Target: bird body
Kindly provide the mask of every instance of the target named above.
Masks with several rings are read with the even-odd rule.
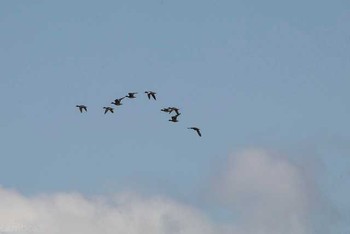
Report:
[[[78,107],[80,112],[82,113],[84,109],[87,113],[87,107],[84,105],[76,105],[76,107]]]
[[[171,109],[169,108],[164,108],[160,110],[163,112],[170,113],[171,111]]]
[[[191,129],[197,132],[197,134],[201,137],[202,136],[199,128],[197,127],[188,127],[188,129]]]
[[[128,95],[127,95],[124,97],[131,98],[136,98],[135,95],[136,94],[138,93],[136,92],[129,92]]]
[[[155,101],[156,99],[156,95],[155,97],[156,93],[157,92],[149,91],[145,91],[146,95],[147,93],[148,99],[151,99],[151,96]]]
[[[170,121],[173,122],[178,122],[178,119],[177,119],[180,114],[178,114],[170,117],[172,118],[168,120]]]
[[[109,111],[112,113],[114,113],[114,108],[110,107],[103,107],[103,109],[105,109],[104,115],[105,114]]]
[[[122,105],[121,101],[126,97],[123,97],[121,98],[113,100],[115,101],[110,103],[113,104],[117,106],[118,106]]]

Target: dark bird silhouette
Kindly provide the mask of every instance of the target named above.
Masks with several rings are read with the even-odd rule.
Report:
[[[114,109],[111,107],[103,107],[103,109],[105,109],[104,115],[105,114],[109,111],[112,113],[114,113]]]
[[[169,108],[164,108],[160,110],[163,112],[170,113],[171,111],[172,110],[168,107]]]
[[[78,107],[81,113],[82,113],[84,109],[87,113],[87,107],[84,105],[76,105],[76,107]]]
[[[173,107],[169,107],[167,108],[171,111],[169,113],[173,112],[174,110],[177,116],[178,115],[180,114],[179,109],[180,108]]]
[[[146,95],[147,93],[148,99],[151,99],[151,96],[155,101],[156,99],[156,92],[150,91],[145,91]]]
[[[195,127],[188,127],[188,129],[191,129],[197,132],[197,134],[201,137],[202,136],[199,128]]]
[[[110,103],[113,104],[117,106],[118,106],[122,105],[121,101],[126,97],[123,97],[121,98],[113,100],[115,101]]]
[[[129,92],[128,95],[127,95],[124,97],[131,98],[136,98],[135,95],[136,94],[138,93],[136,92]]]
[[[178,122],[177,117],[181,114],[178,114],[174,116],[171,116],[171,120],[170,118],[169,121],[174,122]]]

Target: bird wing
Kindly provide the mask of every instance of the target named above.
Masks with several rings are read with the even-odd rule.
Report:
[[[82,109],[84,108],[80,107],[79,108],[79,109],[82,114]]]
[[[105,114],[109,111],[108,110],[106,107],[105,110],[104,114]]]
[[[199,129],[195,129],[195,130],[200,137],[201,137],[201,133]]]
[[[85,106],[82,108],[86,111],[87,111],[87,107]]]
[[[148,93],[147,94],[148,99],[150,99],[151,95],[152,94]]]
[[[151,93],[152,96],[155,101],[156,99],[155,93]]]
[[[114,113],[114,110],[112,109],[109,110],[113,113]]]

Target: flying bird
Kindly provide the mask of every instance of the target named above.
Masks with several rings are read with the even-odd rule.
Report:
[[[168,107],[169,108],[164,108],[160,110],[163,112],[170,113],[171,111],[172,110]]]
[[[112,113],[114,113],[114,109],[111,107],[103,107],[103,109],[105,109],[104,115],[105,114],[109,111]]]
[[[138,93],[136,92],[129,92],[128,95],[127,95],[124,97],[131,98],[136,98],[135,95],[136,94]]]
[[[171,116],[171,120],[170,118],[169,121],[174,122],[178,122],[177,117],[181,114],[178,114],[174,116]]]
[[[167,108],[171,111],[168,113],[172,113],[170,112],[175,111],[176,115],[179,115],[180,114],[179,109],[180,108],[173,107],[169,107]]]
[[[197,134],[201,137],[202,136],[199,128],[195,127],[188,127],[188,129],[191,129],[197,132]]]
[[[117,106],[118,106],[122,105],[121,101],[126,97],[123,97],[121,98],[113,100],[115,101],[110,103],[113,104]]]
[[[156,95],[155,97],[156,93],[157,92],[149,91],[145,91],[146,95],[147,93],[148,99],[151,99],[151,96],[155,101],[156,99]]]
[[[78,107],[81,113],[82,113],[84,109],[87,113],[87,107],[84,105],[76,105],[76,107]]]

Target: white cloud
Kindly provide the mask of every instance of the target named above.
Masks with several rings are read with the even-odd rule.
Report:
[[[124,233],[133,234],[171,234],[176,233],[187,234],[213,234],[219,233],[242,234],[278,234],[283,233],[304,234],[309,233],[307,219],[309,211],[309,193],[303,181],[303,175],[297,167],[284,158],[274,156],[264,151],[244,151],[230,157],[225,170],[218,176],[216,189],[226,206],[237,214],[238,219],[231,222],[227,225],[217,224],[194,207],[163,197],[144,198],[132,193],[123,193],[109,198],[103,197],[87,198],[78,193],[64,193],[32,197],[28,197],[8,189],[0,188],[0,233],[71,234],[75,233],[94,234]]]
[[[308,227],[309,221],[308,217],[309,213],[310,193],[304,176],[297,166],[288,161],[285,157],[264,151],[260,150],[247,150],[230,157],[223,173],[219,176],[217,188],[222,201],[234,211],[238,213],[240,218],[240,225],[241,233],[248,233],[277,234],[282,233],[300,234],[309,233]]]
[[[139,233],[147,234],[174,233],[182,233],[186,234],[201,233],[206,234],[215,233],[209,221],[195,209],[168,199],[160,198],[154,198],[148,199],[142,198],[128,194],[124,194],[109,199],[101,198],[88,199],[76,193],[67,193],[29,198],[15,192],[4,189],[0,189],[0,233],[14,233],[59,234],[63,233],[68,234],[72,233],[97,234],[122,233],[134,234]]]

